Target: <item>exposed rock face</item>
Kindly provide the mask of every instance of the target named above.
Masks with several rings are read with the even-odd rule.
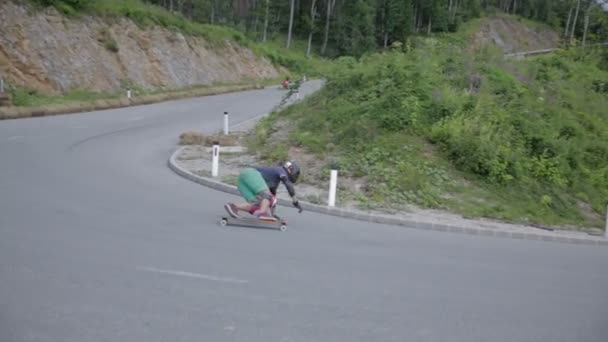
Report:
[[[480,29],[474,36],[473,47],[476,49],[484,45],[493,45],[502,49],[505,53],[509,53],[539,50],[554,48],[559,45],[559,34],[547,27],[541,27],[533,28],[513,18],[497,17],[485,20]]]
[[[49,93],[63,92],[72,89],[83,89],[97,91],[113,91],[126,84],[130,84],[145,88],[176,88],[195,85],[207,85],[217,82],[237,82],[242,80],[259,79],[279,76],[279,72],[268,60],[258,57],[250,50],[230,41],[212,44],[199,37],[190,37],[158,27],[143,30],[127,19],[114,20],[111,24],[97,17],[67,18],[51,8],[41,12],[35,12],[25,6],[3,1],[0,5],[0,75],[5,75],[11,83]]]

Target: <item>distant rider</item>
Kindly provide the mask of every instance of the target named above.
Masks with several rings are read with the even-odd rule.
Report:
[[[299,177],[300,173],[300,168],[297,163],[288,161],[283,166],[271,167],[249,167],[242,170],[239,175],[237,182],[237,189],[247,202],[240,204],[228,203],[224,206],[227,212],[233,217],[238,218],[238,211],[245,211],[253,215],[262,220],[277,220],[274,216],[274,210],[277,201],[276,196],[277,189],[281,182],[284,184],[292,200],[292,204],[301,212],[302,210],[296,197],[294,185]]]

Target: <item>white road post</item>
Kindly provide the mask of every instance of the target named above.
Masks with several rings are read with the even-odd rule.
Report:
[[[1,76],[0,79],[0,93],[4,93],[4,80]]]
[[[330,184],[329,195],[328,204],[331,208],[335,206],[336,196],[337,181],[338,171],[336,170],[331,170]]]
[[[214,144],[212,150],[212,177],[218,177],[219,171],[219,154],[220,146],[218,142],[214,142]]]
[[[229,133],[229,117],[228,112],[225,111],[224,114],[224,135],[228,135]]]
[[[608,239],[608,204],[607,202],[606,209],[606,221],[604,237]]]
[[[132,95],[131,91],[129,88],[127,91],[127,98],[130,99],[131,99]]]

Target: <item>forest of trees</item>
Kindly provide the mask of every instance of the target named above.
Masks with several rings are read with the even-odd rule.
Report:
[[[499,11],[518,15],[546,23],[563,30],[564,42],[575,42],[583,44],[589,41],[608,41],[608,0],[145,0],[174,12],[179,12],[189,19],[199,22],[234,26],[260,41],[264,41],[279,34],[287,36],[285,46],[289,47],[294,35],[309,42],[308,54],[312,44],[320,47],[318,53],[358,55],[377,48],[387,47],[396,41],[404,42],[410,34],[455,31],[460,24],[485,12]],[[71,0],[79,3],[84,0]]]
[[[196,22],[231,26],[260,41],[286,36],[286,47],[290,47],[294,38],[308,41],[307,55],[311,52],[313,45],[318,47],[318,53],[322,55],[351,55],[358,56],[378,48],[385,48],[398,41],[404,43],[409,36],[415,34],[429,34],[433,32],[455,32],[461,24],[486,12],[490,14],[500,12],[515,14],[550,25],[556,29],[562,30],[564,45],[584,45],[588,42],[608,42],[608,0],[141,0],[162,7]],[[77,10],[98,0],[33,0],[46,5],[65,4]]]

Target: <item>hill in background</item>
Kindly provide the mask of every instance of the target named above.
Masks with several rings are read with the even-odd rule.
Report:
[[[71,18],[60,13],[52,7],[34,11],[30,6],[18,5],[10,1],[0,4],[0,61],[3,66],[2,72],[9,84],[49,94],[60,94],[75,90],[84,90],[94,92],[112,92],[125,87],[148,89],[174,89],[197,85],[208,85],[220,83],[231,83],[279,77],[280,72],[269,59],[255,54],[251,49],[238,42],[239,35],[230,31],[216,33],[217,37],[192,36],[158,26],[141,27],[127,18],[105,18],[87,15]]]

